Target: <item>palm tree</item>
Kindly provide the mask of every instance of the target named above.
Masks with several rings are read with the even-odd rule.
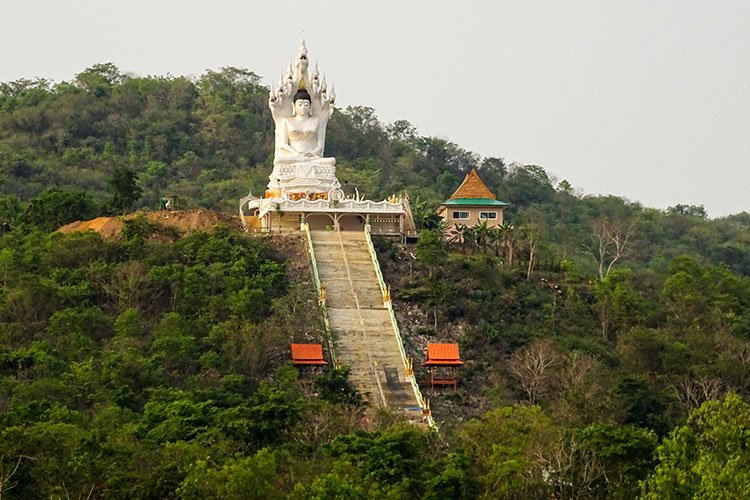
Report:
[[[477,247],[482,249],[485,254],[487,253],[487,247],[490,234],[490,229],[487,220],[482,220],[474,225],[472,229],[474,233],[475,242]]]
[[[462,245],[462,251],[465,255],[466,251],[466,247],[467,243],[470,238],[470,228],[462,223],[457,223],[450,232],[449,237],[449,242],[454,243],[458,243]]]
[[[488,234],[488,242],[494,249],[494,253],[496,257],[500,257],[500,251],[503,246],[504,240],[504,234],[502,230],[502,226],[496,226],[489,229]]]
[[[472,255],[474,254],[477,247],[477,236],[475,227],[471,227],[465,226],[463,238],[464,238],[464,245],[468,244],[471,249]]]

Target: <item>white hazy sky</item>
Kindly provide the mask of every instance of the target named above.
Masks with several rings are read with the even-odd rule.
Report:
[[[336,85],[338,106],[364,105],[373,107],[383,122],[407,119],[424,135],[441,136],[481,155],[541,166],[559,179],[566,179],[586,194],[616,194],[658,209],[679,203],[704,204],[712,217],[750,210],[750,77],[750,0],[707,0],[463,1],[379,0],[367,1],[251,1],[101,0],[0,0],[0,81],[39,77],[66,80],[97,62],[114,62],[122,71],[141,75],[200,75],[207,69],[235,66],[251,69],[271,85],[294,56],[303,33],[312,58]]]

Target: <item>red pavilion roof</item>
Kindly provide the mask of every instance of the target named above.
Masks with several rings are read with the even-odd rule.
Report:
[[[459,355],[458,344],[438,343],[428,343],[427,348],[427,360],[421,365],[426,366],[434,366],[438,365],[449,366],[458,366],[464,364]]]
[[[323,358],[322,344],[291,344],[291,356],[294,365],[326,365],[327,363]]]

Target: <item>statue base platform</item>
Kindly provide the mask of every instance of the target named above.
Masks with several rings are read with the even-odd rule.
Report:
[[[351,198],[335,200],[324,198],[311,199],[307,197],[292,198],[293,193],[286,193],[281,197],[268,197],[268,190],[265,198],[257,198],[249,195],[240,201],[240,216],[246,231],[279,233],[299,231],[301,222],[306,222],[312,230],[337,229],[344,231],[363,230],[365,222],[369,220],[372,234],[402,236],[413,231],[413,222],[407,201],[395,198],[378,202]]]
[[[285,192],[290,199],[294,195],[305,194],[309,200],[312,196],[319,198],[321,194],[327,195],[332,189],[338,189],[340,185],[336,177],[335,158],[322,158],[313,161],[287,164],[276,164],[269,178],[270,180],[267,187],[266,197],[283,197]]]

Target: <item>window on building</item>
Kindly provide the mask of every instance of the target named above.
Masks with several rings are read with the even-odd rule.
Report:
[[[467,211],[453,211],[452,214],[452,219],[457,220],[462,220],[469,219],[469,212]]]
[[[479,217],[480,220],[496,220],[497,218],[497,212],[480,212]]]

